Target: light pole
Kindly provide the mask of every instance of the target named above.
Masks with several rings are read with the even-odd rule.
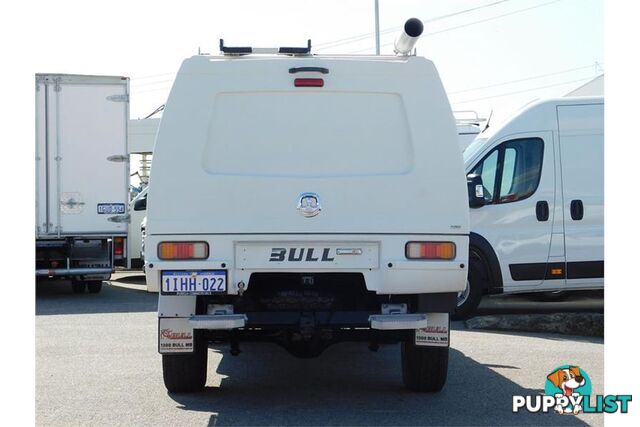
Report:
[[[376,55],[380,55],[380,43],[379,22],[379,1],[375,0],[374,8],[375,10],[375,29],[376,51]]]

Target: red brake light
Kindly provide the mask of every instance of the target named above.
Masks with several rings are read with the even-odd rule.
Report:
[[[323,87],[324,85],[324,80],[321,78],[295,78],[294,83],[295,87]]]
[[[114,255],[120,257],[124,255],[124,238],[120,237],[116,237],[114,240]]]

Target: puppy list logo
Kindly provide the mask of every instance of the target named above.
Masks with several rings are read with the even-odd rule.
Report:
[[[532,413],[553,411],[559,414],[602,413],[628,412],[628,405],[632,400],[632,395],[598,395],[592,396],[592,388],[591,381],[587,373],[577,366],[569,365],[562,365],[547,375],[545,386],[545,395],[527,396],[513,396],[513,412],[518,412],[522,409]]]
[[[547,380],[545,384],[545,394],[548,396],[555,396],[557,405],[554,408],[555,412],[560,413],[570,413],[577,414],[584,410],[581,404],[584,396],[591,396],[591,382],[586,372],[581,371],[580,367],[565,365],[556,369],[547,376]]]

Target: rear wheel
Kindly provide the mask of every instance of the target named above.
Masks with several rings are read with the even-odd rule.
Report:
[[[73,280],[71,284],[72,292],[77,294],[84,293],[84,292],[86,288],[86,283],[81,281],[79,281]]]
[[[102,287],[102,281],[89,281],[87,284],[88,292],[91,293],[98,293],[101,291]]]
[[[401,358],[403,383],[409,390],[419,392],[439,392],[443,387],[446,382],[447,377],[448,365],[449,347],[428,347],[416,346],[414,343],[414,335],[412,334],[411,339],[404,341],[401,345]]]
[[[162,358],[164,384],[168,391],[177,393],[194,392],[203,390],[206,382],[207,372],[207,341],[194,330],[194,352],[189,354],[163,355]]]
[[[483,274],[481,260],[476,260],[472,259],[469,264],[468,278],[465,290],[458,294],[456,309],[454,313],[454,318],[459,319],[464,319],[474,314],[482,298],[483,292]]]

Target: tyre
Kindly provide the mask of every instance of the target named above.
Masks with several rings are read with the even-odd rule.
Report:
[[[86,288],[86,283],[81,281],[77,281],[73,280],[71,284],[72,292],[77,294],[84,293],[84,292]]]
[[[423,347],[414,345],[414,337],[411,333],[411,339],[404,341],[401,345],[401,359],[403,383],[409,390],[417,392],[439,392],[443,387],[446,382],[447,377],[448,365],[449,347]]]
[[[87,288],[89,293],[98,293],[101,291],[102,287],[102,281],[91,281],[87,283]]]
[[[194,338],[194,352],[189,354],[162,355],[163,375],[164,383],[167,390],[171,393],[178,393],[195,392],[203,390],[206,382],[207,372],[207,359],[208,353],[207,342],[203,338],[196,335]]]
[[[481,260],[472,260],[469,264],[469,270],[468,274],[467,285],[464,291],[458,294],[457,305],[453,317],[456,319],[463,319],[469,317],[474,314],[482,298],[483,292],[483,283],[484,273],[483,275]]]

